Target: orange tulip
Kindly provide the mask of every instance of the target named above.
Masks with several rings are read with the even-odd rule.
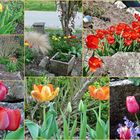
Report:
[[[49,84],[45,86],[41,85],[34,85],[34,89],[35,90],[31,91],[31,94],[33,98],[40,102],[50,101],[54,99],[58,94],[59,90],[59,87],[57,87],[54,91],[53,85],[51,84]]]
[[[108,100],[109,98],[110,91],[109,86],[104,86],[100,88],[96,88],[96,87],[91,85],[91,87],[90,85],[88,89],[90,93],[90,96],[94,98],[94,99],[103,100]]]

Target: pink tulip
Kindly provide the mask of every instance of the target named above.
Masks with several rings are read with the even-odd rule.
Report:
[[[21,118],[21,114],[19,109],[15,109],[15,110],[7,108],[1,107],[0,108],[0,130],[5,130],[14,131],[18,129],[20,125]]]
[[[126,140],[129,140],[131,137],[130,129],[125,126],[123,127],[121,127],[120,130],[120,139],[124,140],[128,139]]]
[[[0,130],[4,130],[8,127],[9,123],[9,120],[8,115],[5,110],[4,108],[0,107]]]
[[[133,114],[138,113],[140,109],[138,104],[134,96],[128,96],[126,99],[126,106],[128,111]]]
[[[0,101],[4,100],[5,99],[7,92],[8,94],[8,89],[4,83],[2,82],[0,82]]]

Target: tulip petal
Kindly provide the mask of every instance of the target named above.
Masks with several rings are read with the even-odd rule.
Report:
[[[4,130],[8,127],[9,123],[9,120],[8,115],[4,108],[0,107],[0,130]]]
[[[18,128],[20,124],[21,119],[21,115],[19,109],[14,110],[10,109],[6,109],[7,115],[8,113],[9,120],[9,124],[7,128],[6,129],[6,130],[15,131],[17,128],[18,130]]]

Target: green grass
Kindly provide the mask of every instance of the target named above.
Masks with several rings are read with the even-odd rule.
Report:
[[[29,10],[44,11],[56,11],[56,8],[55,1],[51,1],[41,0],[29,0],[25,2],[25,10]]]

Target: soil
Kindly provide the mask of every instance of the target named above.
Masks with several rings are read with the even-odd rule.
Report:
[[[18,24],[16,28],[15,34],[24,34],[24,24]]]

